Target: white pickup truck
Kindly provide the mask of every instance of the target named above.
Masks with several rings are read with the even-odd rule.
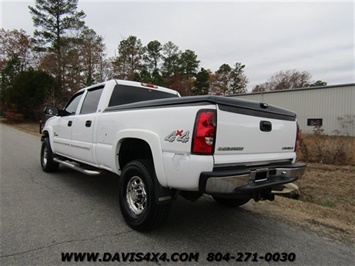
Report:
[[[78,91],[62,110],[52,106],[46,107],[45,113],[51,116],[42,127],[42,146],[40,156],[42,169],[46,172],[56,171],[61,164],[90,175],[96,175],[103,171],[109,171],[119,175],[118,190],[122,215],[129,226],[136,230],[146,230],[162,224],[167,218],[172,201],[179,195],[191,200],[196,200],[204,194],[210,194],[218,203],[228,206],[240,206],[252,199],[257,200],[274,200],[273,190],[282,190],[283,185],[295,181],[304,174],[305,164],[295,163],[298,131],[296,116],[293,112],[263,103],[219,96],[180,97],[179,92],[149,84],[118,80],[111,80]]]

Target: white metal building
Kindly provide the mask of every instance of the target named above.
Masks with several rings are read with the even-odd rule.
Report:
[[[305,133],[312,133],[315,125],[320,125],[324,130],[324,134],[333,135],[337,132],[343,135],[355,136],[355,83],[351,84],[347,84],[328,86],[314,87],[257,93],[250,93],[231,96],[233,97],[239,97],[247,99],[254,100],[285,108],[294,111],[297,115],[297,119],[301,130]]]

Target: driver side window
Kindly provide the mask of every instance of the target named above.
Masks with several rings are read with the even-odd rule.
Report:
[[[64,111],[65,115],[74,115],[77,109],[79,103],[83,94],[83,92],[80,93],[75,95],[74,95],[70,101],[69,101],[64,109]]]

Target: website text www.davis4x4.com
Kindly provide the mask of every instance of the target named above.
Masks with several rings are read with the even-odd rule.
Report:
[[[263,261],[270,262],[292,262],[296,261],[296,253],[281,253],[277,252],[273,253],[269,252],[264,254],[260,254],[256,252],[238,252],[235,254],[228,252],[223,253],[219,252],[209,253],[202,257],[199,252],[185,252],[181,253],[175,252],[171,254],[164,252],[163,253],[157,252],[118,252],[114,253],[108,252],[101,253],[97,252],[69,252],[61,254],[62,262],[114,262],[119,263],[142,262],[142,263],[149,262],[162,263],[181,262],[190,263],[197,262],[231,263],[242,262],[259,262]]]

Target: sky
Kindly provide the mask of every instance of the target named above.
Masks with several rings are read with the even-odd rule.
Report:
[[[215,71],[223,64],[228,64],[232,67],[238,62],[245,65],[245,73],[249,80],[248,87],[249,92],[256,85],[263,83],[278,72],[290,70],[307,71],[312,75],[312,81],[323,80],[329,85],[355,83],[355,1],[348,1],[263,1],[159,1],[79,0],[78,9],[86,13],[85,24],[103,37],[109,57],[117,54],[117,47],[120,41],[132,35],[138,37],[145,46],[151,41],[156,40],[163,44],[171,40],[182,51],[189,49],[196,53],[201,67]],[[34,29],[28,5],[34,6],[34,1],[26,0],[0,0],[0,26],[8,30],[23,29],[31,36]]]

